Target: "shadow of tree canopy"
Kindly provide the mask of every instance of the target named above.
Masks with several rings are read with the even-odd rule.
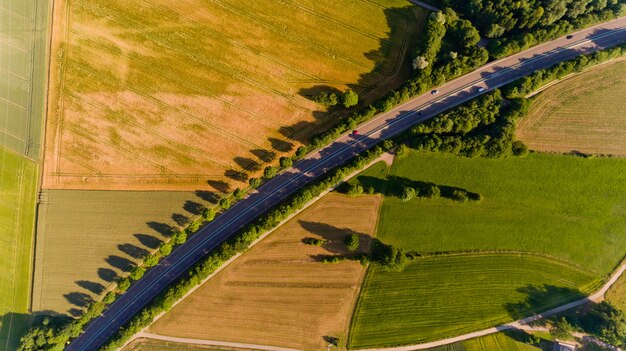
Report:
[[[124,243],[126,244],[119,244],[118,247],[121,251],[125,253],[131,257],[137,259],[141,259],[146,256],[149,252],[145,249],[129,243]]]
[[[329,253],[310,256],[315,260],[320,261],[334,257],[345,258],[352,258],[359,253],[367,252],[371,244],[372,237],[369,234],[355,231],[350,228],[341,228],[325,223],[299,220],[298,222],[302,228],[311,234],[322,238],[325,242],[320,246]],[[345,237],[352,234],[356,234],[359,239],[359,249],[353,252],[349,251],[344,244]]]
[[[83,280],[78,280],[80,281],[76,281],[76,284],[81,287],[97,295],[101,294],[105,289],[105,287],[101,284],[100,283]]]
[[[111,255],[107,257],[106,262],[113,267],[118,269],[124,272],[129,272],[136,267],[136,264],[132,261],[126,258],[115,255]]]
[[[200,215],[205,207],[205,206],[197,202],[189,200],[188,200],[183,204],[183,209],[188,212],[192,215]]]
[[[162,240],[154,236],[150,235],[137,233],[138,234],[134,234],[134,235],[142,245],[150,249],[155,249],[159,247],[163,242]]]
[[[515,303],[508,303],[505,307],[511,318],[515,320],[526,317],[533,313],[538,313],[568,302],[586,298],[586,295],[581,292],[577,289],[556,286],[548,284],[538,286],[534,285],[528,285],[517,289],[517,291],[522,293],[526,296],[523,302]]]
[[[98,270],[98,274],[99,278],[107,282],[112,282],[118,278],[118,276],[116,272],[111,269],[107,268],[99,268]]]
[[[440,189],[440,197],[454,199],[454,191],[462,191],[467,193],[469,199],[476,200],[480,199],[480,194],[468,191],[467,189],[446,185],[437,184],[432,182],[419,181],[400,176],[390,175],[386,179],[375,177],[362,175],[357,177],[358,182],[366,189],[371,188],[376,193],[382,194],[386,196],[394,196],[400,198],[404,187],[410,187],[415,189],[418,195],[424,196],[431,187],[435,186]],[[350,186],[347,182],[336,189],[340,192],[346,193]]]

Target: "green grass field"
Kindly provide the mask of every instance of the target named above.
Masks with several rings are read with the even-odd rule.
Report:
[[[505,159],[465,158],[444,154],[411,152],[409,157],[395,161],[389,172],[390,176],[406,177],[416,181],[433,182],[440,185],[459,187],[483,195],[483,201],[461,203],[442,198],[434,200],[416,199],[406,203],[395,197],[385,197],[377,236],[383,241],[411,250],[425,253],[447,251],[482,250],[517,250],[547,254],[584,266],[601,274],[608,274],[618,263],[626,251],[626,217],[622,216],[626,208],[626,159],[606,158],[585,158],[558,155],[532,154],[522,158],[513,157]],[[373,180],[362,174],[358,179],[364,183]]]
[[[257,1],[219,0],[206,1],[130,0],[59,1],[53,44],[53,78],[52,95],[60,104],[53,105],[48,124],[51,132],[46,149],[51,162],[46,163],[44,184],[57,188],[120,189],[144,190],[148,189],[185,190],[211,187],[207,180],[235,183],[228,175],[229,171],[254,171],[255,167],[293,149],[310,136],[335,123],[337,115],[314,103],[306,96],[333,89],[353,89],[368,101],[384,94],[411,74],[410,57],[428,12],[403,0],[356,1],[350,0]]]
[[[586,153],[626,155],[626,84],[626,61],[622,60],[601,65],[580,74],[564,80],[546,89],[537,96],[527,116],[519,122],[516,135],[532,149],[544,151],[570,152],[577,151]]]
[[[49,0],[44,0],[0,1],[0,90],[0,351],[17,349],[20,338],[28,327],[29,319],[30,286],[32,269],[32,250],[39,167],[36,161],[40,158],[45,105],[46,60],[49,14]]]
[[[19,342],[19,338],[28,326],[28,320],[27,316],[30,290],[31,260],[31,252],[35,213],[35,204],[39,165],[11,151],[0,147],[0,350],[13,350]]]
[[[42,127],[44,114],[46,71],[46,57],[48,30],[49,0],[27,0],[17,1],[0,1],[0,34],[3,39],[0,43],[0,145],[19,153],[35,159],[39,158],[41,150]]]
[[[541,351],[541,348],[530,345],[524,342],[524,337],[523,333],[507,332],[502,332],[493,334],[461,342],[459,342],[435,348],[428,349],[428,351]]]
[[[349,344],[354,348],[401,345],[426,342],[494,326],[553,307],[577,298],[596,289],[600,282],[592,272],[584,271],[548,258],[530,255],[496,254],[429,257],[418,259],[402,272],[385,272],[373,267],[367,274],[352,322]]]
[[[186,217],[190,217],[200,205],[208,203],[192,192],[136,192],[114,191],[47,190],[42,192],[38,221],[33,300],[33,312],[47,311],[75,315],[90,301],[98,298],[114,278],[124,274],[139,260],[165,238],[163,233]]]

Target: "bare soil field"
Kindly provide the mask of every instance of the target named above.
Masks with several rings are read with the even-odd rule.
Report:
[[[155,250],[160,241],[165,240],[169,230],[197,212],[198,206],[208,204],[194,192],[87,191],[83,190],[46,190],[42,192],[38,215],[37,237],[32,308],[34,312],[45,312],[57,314],[79,315],[84,306],[94,299],[99,299],[117,276],[125,276],[149,251]]]
[[[527,144],[530,149],[541,151],[566,152],[578,152],[595,154],[626,155],[626,84],[626,61],[622,60],[601,65],[583,73],[564,80],[544,90],[537,96],[527,117],[520,121],[517,130],[517,137]]]
[[[353,198],[338,194],[331,193],[274,232],[202,286],[150,327],[150,332],[170,336],[269,345],[310,350],[325,349],[327,344],[323,337],[339,337],[344,343],[352,310],[365,270],[360,263],[351,260],[326,264],[319,262],[325,257],[348,254],[342,240],[348,233],[358,233],[361,237],[360,251],[369,249],[370,239],[375,230],[381,197],[375,196],[364,196]],[[320,247],[305,244],[301,241],[307,237],[325,239],[326,243]]]
[[[185,190],[211,189],[213,184],[233,184],[239,172],[256,173],[266,163],[293,149],[310,136],[336,121],[337,113],[326,110],[305,97],[323,90],[352,88],[367,100],[399,83],[398,76],[406,76],[409,63],[405,58],[418,39],[427,12],[402,0],[355,1],[351,0],[299,1],[169,0],[57,0],[54,7],[51,85],[47,126],[44,183],[45,188]]]

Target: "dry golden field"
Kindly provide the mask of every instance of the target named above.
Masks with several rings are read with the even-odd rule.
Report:
[[[403,0],[305,0],[299,1],[179,0],[57,0],[54,7],[51,85],[47,126],[44,180],[44,188],[155,190],[212,190],[214,184],[235,183],[233,175],[245,171],[255,173],[267,162],[296,147],[313,133],[318,132],[338,118],[304,96],[313,92],[328,89],[353,89],[368,99],[383,93],[407,74],[408,61],[404,59],[418,40],[426,12]]]
[[[318,262],[322,257],[347,254],[343,240],[346,234],[355,232],[361,235],[361,250],[369,249],[370,239],[375,230],[381,197],[375,196],[364,196],[353,198],[333,193],[328,195],[274,232],[203,285],[150,327],[150,332],[170,336],[269,345],[310,350],[318,350],[326,347],[325,336],[338,337],[345,341],[351,313],[365,270],[359,263],[351,260],[333,264]],[[301,242],[304,237],[324,238],[329,241],[321,247],[306,245]]]
[[[145,338],[140,338],[135,340],[122,349],[124,351],[231,351],[235,350],[242,351],[247,351],[242,349],[225,348],[221,347],[201,345],[194,345],[190,344],[167,341]]]
[[[597,154],[626,155],[626,84],[626,61],[622,60],[601,65],[581,74],[574,76],[546,89],[537,96],[528,115],[520,121],[517,130],[517,137],[526,143],[532,150],[562,152],[577,152]]]

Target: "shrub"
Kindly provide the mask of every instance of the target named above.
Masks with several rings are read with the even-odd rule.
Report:
[[[336,93],[332,92],[321,92],[321,93],[315,96],[313,96],[312,100],[318,103],[328,107],[335,106],[338,102],[338,98]]]
[[[121,293],[125,292],[130,287],[131,283],[129,279],[127,278],[123,278],[119,280],[117,284],[118,291]]]
[[[230,208],[232,204],[232,201],[230,197],[225,197],[221,199],[220,198],[219,205],[221,209],[226,210]]]
[[[103,303],[107,305],[111,303],[116,300],[116,296],[115,292],[111,291],[109,291],[104,297],[102,300]]]
[[[466,191],[457,189],[453,191],[452,195],[452,199],[453,199],[460,202],[466,202],[464,201],[468,200],[468,195]]]
[[[237,188],[233,193],[233,195],[236,200],[240,200],[244,198],[246,194],[247,193],[245,189]]]
[[[138,280],[143,277],[144,274],[146,270],[144,267],[139,266],[139,267],[134,268],[132,272],[130,273],[129,278],[132,280]]]
[[[172,250],[172,243],[170,242],[166,243],[165,243],[160,246],[159,251],[160,252],[162,256],[166,256],[170,254]]]
[[[291,167],[293,164],[293,162],[291,158],[289,157],[283,156],[285,157],[281,157],[279,161],[280,165],[280,167],[284,169],[287,168]]]
[[[359,98],[357,93],[351,90],[348,90],[343,94],[342,99],[342,103],[345,108],[349,108],[358,104],[358,100]]]
[[[150,254],[146,256],[143,262],[144,266],[148,267],[152,267],[157,265],[159,261],[159,257],[153,254]]]
[[[250,178],[249,180],[249,184],[252,188],[256,188],[260,186],[262,181],[260,178]]]
[[[372,261],[378,264],[386,271],[403,271],[408,262],[408,258],[402,249],[383,243],[378,240],[374,240],[372,244],[372,252],[371,257]]]
[[[528,148],[522,141],[518,140],[517,140],[512,143],[512,151],[513,155],[518,156],[524,156],[528,154]]]
[[[325,239],[321,239],[309,237],[302,239],[302,242],[307,245],[318,246],[322,246],[326,241]]]
[[[264,170],[264,178],[269,179],[275,177],[278,171],[277,167],[273,166],[267,166]]]
[[[347,235],[344,239],[344,243],[349,251],[356,251],[359,247],[359,237],[356,233],[352,233]]]
[[[401,197],[402,201],[408,201],[416,197],[416,192],[414,188],[406,186],[404,186],[402,190],[402,192]]]
[[[213,209],[204,208],[202,211],[202,218],[206,221],[211,221],[214,219],[215,215],[215,210]]]
[[[438,186],[434,185],[429,185],[426,189],[424,195],[427,198],[432,199],[439,198],[441,193],[440,189]]]
[[[354,196],[358,196],[364,193],[364,188],[360,185],[356,184],[354,185],[349,186],[349,188],[347,192],[347,194],[354,197]]]
[[[194,220],[186,230],[176,232],[172,237],[172,242],[177,245],[184,243],[187,239],[187,233],[188,231],[193,233],[199,229],[200,221],[196,220]]]
[[[407,156],[409,151],[409,149],[407,145],[406,144],[402,144],[396,149],[395,156],[399,158],[403,158]]]

